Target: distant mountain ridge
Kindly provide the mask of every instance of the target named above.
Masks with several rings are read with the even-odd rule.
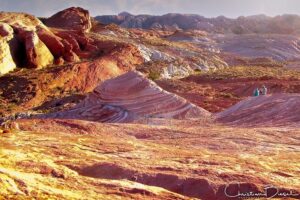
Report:
[[[127,12],[123,12],[117,15],[104,15],[95,17],[95,19],[105,24],[114,23],[122,27],[129,28],[158,29],[181,29],[185,30],[192,29],[202,30],[214,33],[233,33],[237,34],[256,33],[264,33],[287,34],[296,34],[300,33],[300,16],[287,14],[274,17],[270,17],[265,15],[257,15],[245,17],[244,16],[233,19],[222,16],[214,18],[206,18],[202,16],[194,14],[183,14],[171,13],[160,16],[148,15],[133,15]]]

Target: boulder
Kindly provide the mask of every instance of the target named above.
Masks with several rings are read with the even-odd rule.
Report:
[[[82,8],[76,7],[72,7],[61,11],[56,14],[45,20],[45,24],[50,27],[62,28],[65,29],[72,30],[76,30],[84,32],[88,32],[91,28],[92,26],[91,19],[90,15],[88,11]]]
[[[0,75],[5,74],[11,71],[16,68],[16,64],[15,64],[11,54],[10,47],[8,42],[13,38],[13,31],[12,27],[5,23],[0,23]]]
[[[20,39],[25,46],[26,54],[26,63],[27,67],[35,68],[39,68],[44,67],[50,64],[53,64],[54,58],[50,51],[45,44],[41,41],[36,33],[32,31],[24,31],[22,30],[19,34]]]
[[[15,69],[16,67],[16,65],[12,57],[10,50],[10,48],[6,40],[0,38],[0,75],[2,75],[7,73]]]

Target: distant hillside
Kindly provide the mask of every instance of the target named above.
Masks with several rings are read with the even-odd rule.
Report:
[[[236,19],[232,19],[221,16],[214,18],[206,18],[200,15],[188,14],[168,14],[160,16],[144,15],[134,15],[124,12],[117,15],[111,15],[97,16],[96,20],[100,21],[105,24],[114,23],[123,27],[130,28],[136,28],[151,29],[155,28],[162,29],[181,29],[185,30],[190,29],[194,29],[203,30],[208,32],[221,33],[234,33],[238,34],[253,33],[267,33],[290,34],[295,34],[300,33],[300,16],[296,15],[283,15],[274,17],[270,17],[263,15],[258,15],[246,17],[240,17]]]

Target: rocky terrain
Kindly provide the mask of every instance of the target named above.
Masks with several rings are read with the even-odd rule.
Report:
[[[199,119],[201,118],[205,119],[210,117],[210,113],[207,111],[188,102],[184,99],[176,95],[168,93],[160,88],[153,82],[147,79],[139,72],[132,71],[113,79],[106,81],[101,85],[95,88],[95,90],[88,97],[75,107],[70,110],[58,112],[53,114],[45,115],[46,118],[81,119],[102,122],[132,122],[139,119],[158,118],[191,119],[195,118]]]
[[[222,17],[210,19],[195,15],[168,14],[163,16],[134,16],[128,13],[113,16],[91,17],[88,11],[81,8],[72,7],[59,12],[48,18],[37,18],[29,14],[4,12],[0,13],[0,186],[0,199],[158,199],[189,199],[220,200],[249,198],[266,199],[270,198],[300,199],[300,109],[300,83],[298,35],[298,16],[286,15],[273,18],[263,16],[241,17],[235,20]],[[252,97],[253,90],[267,85],[268,95]]]
[[[274,17],[270,17],[263,15],[256,15],[247,17],[243,16],[233,19],[222,16],[214,18],[206,18],[202,16],[194,14],[188,14],[170,13],[162,16],[142,15],[133,15],[127,12],[123,12],[117,15],[107,15],[94,17],[96,19],[106,24],[113,23],[126,28],[139,28],[148,29],[157,28],[191,30],[200,30],[208,32],[219,33],[249,34],[254,33],[264,34],[267,33],[271,34],[273,33],[286,34],[299,33],[300,27],[300,17],[296,15],[283,15]]]
[[[286,61],[299,63],[299,41],[300,17],[296,15],[286,15],[271,17],[261,15],[246,17],[240,17],[236,19],[232,19],[222,16],[215,18],[206,18],[198,15],[176,14],[169,14],[161,16],[141,15],[132,15],[128,13],[122,13],[115,16],[99,16],[95,18],[105,24],[114,23],[122,27],[131,28],[141,28],[155,30],[168,30],[174,33],[166,37],[173,41],[181,41],[190,42],[208,50],[208,51],[225,53],[222,58],[231,65],[236,65],[246,63],[253,65],[257,65],[262,64],[261,60],[264,59],[263,64],[272,65],[278,65],[290,66]]]

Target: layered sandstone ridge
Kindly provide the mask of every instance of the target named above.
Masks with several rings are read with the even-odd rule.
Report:
[[[135,71],[131,71],[116,78],[106,81],[95,89],[86,99],[71,110],[45,115],[44,117],[49,118],[83,119],[85,120],[105,122],[129,122],[140,119],[157,118],[173,118],[178,119],[201,118],[207,118],[211,115],[209,112],[188,102],[184,99],[176,95],[163,90],[153,82],[145,78],[141,73]]]
[[[240,102],[234,106],[216,115],[219,121],[228,123],[252,125],[273,125],[271,126],[280,125],[299,125],[300,121],[300,106],[299,108],[300,100],[300,94],[275,94],[273,95],[254,97],[249,98]]]

